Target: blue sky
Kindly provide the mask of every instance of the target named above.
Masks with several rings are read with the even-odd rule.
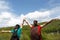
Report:
[[[54,7],[56,6],[53,6],[53,4],[58,3],[60,3],[60,0],[55,1],[57,0],[53,1],[51,0],[52,2],[52,4],[48,3],[51,1],[49,0],[7,0],[7,1],[11,6],[14,11],[12,11],[18,14],[22,14],[21,13],[25,14],[31,12],[38,10],[45,9],[50,9]]]
[[[52,19],[59,18],[60,20],[60,0],[0,0],[0,27],[6,26],[10,26],[18,24],[21,24],[24,17],[31,23],[34,21],[32,20],[38,20],[40,22],[48,21]]]
[[[19,14],[22,13],[26,14],[25,13],[31,12],[42,9],[49,9],[47,7],[49,6],[47,2],[49,1],[47,0],[8,0],[8,2],[12,4],[9,5],[11,5],[13,10],[15,10],[13,11]]]

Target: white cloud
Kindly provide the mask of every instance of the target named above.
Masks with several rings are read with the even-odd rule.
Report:
[[[21,24],[22,22],[22,20],[24,16],[23,15],[17,16],[13,13],[10,11],[7,10],[11,10],[11,9],[8,2],[5,1],[7,0],[0,0],[0,27],[2,27],[13,26],[17,24]]]
[[[56,17],[51,17],[52,14],[53,14],[53,16],[55,16],[55,14],[57,14],[58,11],[58,12],[60,7],[54,8],[50,10],[44,11],[41,12],[41,11],[34,11],[34,12],[30,12],[30,13],[28,13],[25,15],[23,14],[20,15],[20,16],[17,16],[13,14],[12,12],[1,12],[1,14],[0,14],[0,28],[1,26],[13,26],[17,24],[21,24],[24,17],[26,17],[26,19],[28,19],[31,24],[33,22],[33,20],[38,20],[40,22],[48,21],[54,18],[60,18],[60,15],[59,16],[57,15]],[[57,9],[55,10],[55,9]],[[60,12],[58,14],[60,13]],[[57,11],[56,11],[57,10]]]
[[[26,15],[25,16],[31,21],[32,19],[32,21],[36,19],[37,20],[40,22],[47,21],[48,21],[52,19],[59,18],[60,20],[60,6],[56,6],[58,7],[55,7],[49,10],[41,11],[37,11],[31,12]]]
[[[39,22],[48,21],[54,18],[60,18],[60,6],[56,6],[56,7],[49,10],[41,11],[36,11],[27,13],[26,15],[22,14],[20,16],[16,16],[14,13],[7,11],[11,9],[7,2],[0,0],[0,11],[1,9],[0,16],[0,27],[4,27],[7,26],[5,27],[9,26],[13,26],[17,24],[21,24],[24,17],[26,17],[26,19],[28,19],[31,24],[33,21],[34,20],[38,20]],[[54,16],[54,17],[53,18],[53,16]]]
[[[58,16],[54,18],[59,19],[60,19],[60,16]]]
[[[24,17],[26,17],[26,19],[30,19],[32,20],[28,20],[31,22],[31,24],[34,19],[38,19],[39,20],[47,17],[48,18],[50,14],[50,12],[48,11],[41,12],[39,11],[34,11],[36,12],[31,12],[25,15],[21,14],[23,15],[18,16],[18,17],[11,12],[1,12],[0,17],[0,27],[3,26],[13,26],[17,24],[21,24]]]
[[[49,11],[39,12],[41,11],[37,11],[29,13],[25,16],[28,18],[33,19],[34,17],[34,19],[38,18],[42,18],[49,17],[50,13]]]
[[[60,0],[48,0],[48,3],[49,7],[55,7],[60,6]]]
[[[7,12],[3,12],[0,16],[0,27],[3,26],[13,26],[17,24],[21,24],[24,16],[22,15],[18,16],[18,17],[13,14],[14,13]]]
[[[5,11],[10,9],[10,6],[7,4],[9,3],[4,0],[0,0],[0,11]]]

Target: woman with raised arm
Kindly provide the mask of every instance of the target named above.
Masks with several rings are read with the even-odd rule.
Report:
[[[45,24],[41,25],[39,25],[37,20],[35,20],[33,21],[33,25],[31,25],[28,21],[24,19],[24,20],[31,28],[31,40],[42,40],[41,33],[41,29],[45,26],[51,22],[51,21]]]
[[[24,24],[24,20],[23,23],[20,25],[16,24],[18,25],[15,25],[14,29],[10,31],[6,31],[2,30],[2,32],[11,32],[12,34],[11,39],[9,40],[20,40],[21,33],[23,24]]]

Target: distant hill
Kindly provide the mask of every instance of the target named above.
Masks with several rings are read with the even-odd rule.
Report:
[[[51,20],[51,22],[49,24],[45,25],[43,29],[42,28],[43,31],[48,33],[52,32],[56,32],[59,31],[60,33],[60,19],[55,19]]]
[[[60,40],[60,19],[55,19],[51,20],[49,24],[45,25],[43,29],[42,30],[42,35],[44,40]]]
[[[43,40],[60,40],[60,19],[52,19],[49,23],[42,28],[42,34],[41,32]],[[22,31],[21,40],[30,40],[30,30],[31,30],[29,26],[25,25],[22,29]],[[11,33],[0,33],[0,40],[9,40],[11,36]],[[0,32],[2,30],[12,30],[14,28],[12,27],[8,27],[6,28],[0,28]],[[43,24],[48,22],[41,22],[43,23],[39,23],[39,24]]]

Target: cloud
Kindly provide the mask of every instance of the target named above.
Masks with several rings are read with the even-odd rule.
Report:
[[[4,12],[1,12],[0,17],[0,27],[4,27],[2,26],[6,27],[9,26],[13,26],[17,24],[21,24],[24,17],[26,17],[26,18],[31,24],[33,21],[34,20],[38,20],[38,22],[41,22],[48,21],[55,18],[60,18],[60,15],[55,16],[55,14],[59,14],[60,13],[59,9],[60,10],[59,8],[60,8],[60,7],[54,7],[56,8],[50,9],[52,10],[40,11],[36,11],[27,13],[26,15],[22,14],[20,16],[16,16],[15,14],[11,12],[6,12],[8,11]],[[56,9],[56,10],[55,11],[55,9]],[[53,16],[55,17],[52,17]]]
[[[37,20],[40,22],[48,21],[52,19],[59,18],[60,20],[60,6],[56,6],[58,7],[55,7],[49,10],[41,11],[37,11],[31,12],[25,15],[31,22],[32,19],[32,21],[36,19]]]
[[[12,12],[10,11],[11,9],[8,2],[5,0],[0,0],[0,27],[12,26],[16,24],[21,23],[20,21],[23,21],[22,20],[21,16],[22,18],[23,16],[22,15],[18,17]],[[20,20],[20,19],[21,19],[21,20]]]
[[[52,8],[55,7],[60,6],[60,0],[49,0],[48,2],[48,6]]]
[[[18,17],[12,13],[8,12],[4,12],[0,14],[0,27],[12,26],[16,25],[17,24],[21,24],[23,19],[23,15],[18,16]]]
[[[7,10],[11,10],[10,5],[9,7],[9,2],[8,4],[5,0],[1,1],[3,0],[0,0],[0,27],[4,27],[13,26],[17,24],[21,24],[24,17],[26,17],[27,21],[28,19],[31,24],[33,21],[34,20],[38,20],[38,22],[41,22],[48,21],[55,18],[60,18],[60,6],[53,7],[52,9],[45,10],[45,9],[41,11],[37,11],[36,9],[36,11],[27,13],[26,15],[22,14],[18,16],[17,17],[17,13],[16,15],[12,12]],[[51,2],[50,1],[50,3],[51,3]]]
[[[6,11],[10,9],[9,3],[4,0],[0,0],[0,11],[3,12],[1,11]]]
[[[58,16],[54,18],[59,19],[60,19],[60,16]]]
[[[50,13],[49,11],[39,12],[41,11],[37,11],[29,13],[26,15],[26,17],[31,19],[36,18],[34,19],[38,18],[42,18],[49,17]]]

